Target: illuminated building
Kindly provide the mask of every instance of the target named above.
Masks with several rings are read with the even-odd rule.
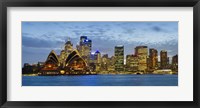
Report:
[[[163,50],[161,50],[160,55],[160,67],[163,69],[167,68],[168,64],[168,60],[169,60],[167,56],[167,51]]]
[[[65,62],[64,62],[67,56],[65,52],[65,50],[61,50],[59,57],[59,59],[61,67],[64,67],[65,66]]]
[[[109,59],[108,58],[108,54],[104,54],[102,57],[102,60],[101,65],[102,69],[100,70],[107,71],[108,69],[108,63]]]
[[[95,53],[96,64],[96,68],[95,71],[100,71],[101,69],[101,53],[97,50]]]
[[[115,61],[116,59],[115,64],[115,71],[124,71],[124,46],[122,45],[117,45],[119,46],[115,46]]]
[[[142,72],[146,72],[147,68],[147,61],[148,51],[147,46],[137,46],[135,49],[135,55],[139,56],[138,57],[138,70]]]
[[[116,56],[111,56],[110,60],[109,65],[115,65],[116,58],[114,57]]]
[[[70,40],[70,38],[68,38],[68,40],[65,44],[65,51],[67,57],[73,50],[73,45]]]
[[[132,68],[133,56],[133,55],[126,55],[126,71],[132,71],[131,66]]]
[[[95,53],[91,53],[90,58],[89,64],[90,68],[91,71],[95,71],[96,67],[96,60]]]
[[[77,49],[79,52],[81,56],[86,62],[87,63],[89,64],[90,57],[92,44],[92,40],[90,40],[86,37],[88,36],[81,36],[80,38],[80,42],[78,46],[77,44]]]
[[[41,70],[41,73],[39,74],[46,75],[59,75],[59,70],[58,69],[60,62],[59,64],[59,60],[55,52],[55,51],[52,50],[48,56],[46,62],[45,60],[45,65],[44,66]]]
[[[80,45],[84,44],[84,41],[87,40],[87,36],[81,36],[80,39]]]
[[[137,55],[133,55],[133,69],[134,73],[136,71],[138,71],[139,61],[139,59]]]
[[[101,53],[97,50],[96,52],[91,54],[90,56],[90,60],[89,64],[91,72],[92,71],[100,71],[101,67]]]
[[[138,69],[138,56],[136,55],[127,55],[126,58],[126,71],[132,72],[136,72]]]
[[[68,75],[69,74],[86,74],[87,71],[89,71],[89,69],[86,62],[84,60],[80,55],[78,51],[76,50],[75,50],[71,53],[70,53],[65,62],[66,66],[65,65],[65,69]]]
[[[150,62],[150,58],[151,57],[147,56],[147,67],[146,72],[152,72],[150,68],[150,64],[149,66]]]
[[[47,58],[46,62],[45,62],[44,66],[40,71],[39,75],[53,75],[70,74],[86,74],[87,71],[89,71],[88,67],[86,63],[80,55],[78,51],[77,50],[73,50],[70,54],[68,54],[67,58],[64,59],[64,63],[61,63],[61,61],[59,61],[59,59],[55,52],[55,51],[52,50]],[[59,64],[65,64],[64,66]],[[61,53],[63,51],[62,49]]]
[[[112,57],[108,58],[108,71],[112,72],[115,71],[115,56],[110,56]]]
[[[176,55],[172,57],[172,70],[173,70],[177,72],[178,72],[178,55]]]
[[[155,49],[149,49],[149,64],[148,64],[150,69],[154,69],[158,67],[157,65],[158,63],[158,51]]]

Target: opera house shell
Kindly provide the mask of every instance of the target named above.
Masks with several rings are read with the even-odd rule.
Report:
[[[39,75],[64,75],[69,74],[67,75],[72,75],[79,74],[77,75],[86,74],[90,74],[89,68],[88,68],[87,64],[83,58],[82,58],[77,50],[74,50],[69,54],[67,56],[64,60],[64,62],[60,60],[56,53],[52,50],[48,56],[45,62],[44,67],[40,70]]]

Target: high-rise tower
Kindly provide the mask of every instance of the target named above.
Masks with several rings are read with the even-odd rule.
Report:
[[[148,71],[147,70],[147,61],[148,51],[147,46],[137,46],[135,49],[135,55],[139,56],[138,57],[138,70],[144,72]]]
[[[161,68],[163,69],[167,68],[168,62],[167,51],[163,50],[161,50],[160,55],[160,60]]]
[[[149,64],[148,64],[150,69],[154,69],[157,68],[158,60],[158,51],[155,49],[151,48],[150,50],[149,48]]]
[[[115,64],[115,71],[124,71],[124,46],[122,45],[117,45],[119,46],[115,46],[115,61],[116,59]]]

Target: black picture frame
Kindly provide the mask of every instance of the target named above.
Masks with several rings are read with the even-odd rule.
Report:
[[[199,63],[199,48],[200,37],[199,39],[200,31],[200,4],[199,0],[1,0],[0,3],[0,106],[3,108],[27,108],[44,107],[49,108],[56,107],[63,108],[61,107],[75,108],[88,107],[95,108],[106,107],[110,107],[139,108],[200,108],[199,102],[200,94],[200,85]],[[194,70],[193,73],[193,91],[193,101],[150,101],[144,102],[138,101],[140,102],[130,101],[116,101],[118,102],[112,101],[80,101],[82,102],[71,101],[47,102],[49,101],[42,102],[38,101],[34,102],[28,101],[7,101],[7,7],[76,7],[74,6],[83,7],[139,7],[193,7],[193,27],[194,25],[193,34],[194,32],[193,39],[193,65]],[[53,98],[55,97],[50,97]]]

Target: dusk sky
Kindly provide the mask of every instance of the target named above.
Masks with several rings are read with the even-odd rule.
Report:
[[[97,50],[101,52],[101,54],[109,54],[110,58],[114,53],[114,47],[117,45],[124,45],[125,55],[134,53],[134,47],[141,45],[145,45],[149,48],[154,48],[158,50],[158,54],[160,57],[160,50],[167,50],[169,58],[178,53],[178,22],[22,22],[22,63],[36,63],[39,61],[44,62],[51,50],[55,50],[58,56],[60,52],[64,47],[65,41],[69,38],[71,39],[74,49],[79,42],[81,36],[86,36],[92,40],[92,52],[95,52]]]

